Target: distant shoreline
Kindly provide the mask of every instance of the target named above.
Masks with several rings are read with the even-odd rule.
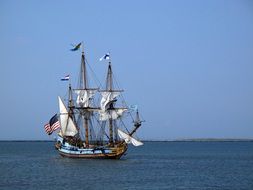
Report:
[[[165,140],[141,140],[144,142],[253,142],[253,139],[233,139],[227,138],[222,139],[218,138],[201,138],[199,139],[181,139]],[[0,142],[54,142],[54,140],[0,140]]]

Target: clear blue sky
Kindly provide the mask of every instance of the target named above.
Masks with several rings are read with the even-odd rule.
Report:
[[[126,91],[125,96],[128,102],[138,104],[141,112],[147,122],[138,132],[138,137],[146,139],[205,138],[209,137],[218,138],[253,138],[253,2],[249,0],[178,0],[153,1],[139,0],[119,1],[115,0],[105,1],[25,1],[1,0],[0,5],[0,62],[1,90],[0,96],[1,140],[22,139],[34,140],[39,139],[48,140],[52,138],[47,136],[44,131],[43,126],[54,113],[58,111],[57,95],[64,95],[66,91],[66,84],[58,80],[67,73],[73,75],[78,72],[80,61],[80,52],[70,52],[70,44],[84,41],[86,46],[87,58],[102,81],[106,66],[97,60],[109,49],[112,54],[113,66],[120,84]]]

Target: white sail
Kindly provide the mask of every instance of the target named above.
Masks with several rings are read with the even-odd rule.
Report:
[[[101,121],[105,121],[110,119],[114,120],[117,119],[123,115],[123,113],[128,109],[124,108],[119,108],[117,109],[105,111],[102,110],[99,112],[100,116],[99,114],[99,118]]]
[[[115,100],[116,97],[120,95],[120,92],[110,92],[106,91],[101,93],[102,97],[100,104],[102,110],[104,111],[106,110],[109,103]]]
[[[143,143],[137,140],[126,133],[122,131],[119,129],[118,130],[118,134],[120,138],[124,140],[127,144],[131,143],[135,146],[139,146],[143,145]]]
[[[121,139],[125,140],[125,141],[128,145],[130,142],[130,136],[124,132],[119,129],[118,130],[118,134]]]
[[[78,95],[77,98],[76,103],[80,106],[87,107],[91,106],[89,104],[89,100],[94,96],[97,90],[93,90],[94,89],[90,90],[74,90],[77,95]]]
[[[59,96],[58,98],[59,102],[60,116],[61,131],[60,134],[62,136],[75,136],[78,132],[74,124],[73,120],[69,117],[68,112],[63,102]]]
[[[135,139],[136,138],[131,138],[131,140],[130,140],[133,145],[136,146],[140,146],[144,144],[142,142]]]

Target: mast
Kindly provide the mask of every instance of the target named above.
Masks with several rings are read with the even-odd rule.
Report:
[[[89,147],[89,137],[88,139],[89,133],[88,119],[85,115],[84,123],[85,131],[85,143],[86,147]]]
[[[112,74],[111,61],[109,60],[108,72],[107,75],[106,90],[110,92],[112,92],[113,84],[112,78]],[[113,122],[111,117],[109,120],[109,144],[113,145]],[[110,104],[110,109],[113,109],[113,104],[114,103]]]
[[[79,117],[81,120],[81,125],[83,125],[84,131],[85,143],[86,147],[89,147],[90,142],[89,136],[92,136],[88,133],[92,133],[90,129],[91,127],[92,129],[92,123],[90,119],[91,115],[91,111],[92,112],[99,109],[91,106],[91,101],[92,97],[95,96],[96,91],[97,93],[98,88],[89,88],[89,83],[87,71],[86,66],[86,62],[83,44],[82,46],[81,65],[79,77],[78,89],[74,89],[74,91],[77,95],[76,104],[78,105],[74,108],[79,112]]]
[[[73,118],[73,111],[74,105],[72,97],[72,88],[70,82],[69,84],[68,97],[69,97],[68,100],[69,114],[69,115],[73,120],[72,116]]]
[[[140,119],[139,113],[137,109],[136,116],[136,117],[134,121],[134,127],[135,127],[129,134],[131,137],[141,125],[142,121]]]
[[[108,70],[107,74],[106,85],[106,90],[111,92],[113,87],[112,72],[111,61],[109,60]]]
[[[74,107],[73,97],[71,83],[69,83],[69,87],[68,94],[69,99],[68,100],[69,116],[74,122],[76,124],[76,119],[75,121],[74,112],[75,105]],[[79,127],[78,128],[77,124],[76,127],[79,132]]]
[[[80,87],[84,89],[87,89],[87,77],[86,66],[85,59],[84,50],[82,51],[81,62],[81,82]]]
[[[81,89],[87,90],[87,75],[85,59],[84,51],[84,47],[82,45],[82,49],[81,64],[81,74],[80,79],[81,77],[80,85]],[[89,127],[88,123],[89,117],[88,110],[85,110],[84,113],[84,121],[85,137],[85,143],[86,147],[89,147]]]
[[[116,120],[120,118],[127,109],[128,108],[120,107],[115,107],[117,100],[117,96],[119,96],[123,90],[115,89],[114,90],[113,77],[112,66],[110,58],[109,57],[108,71],[107,69],[106,85],[105,90],[100,90],[102,97],[100,103],[99,119],[104,122],[108,122],[108,127],[109,137],[108,135],[109,141],[109,146],[114,146],[118,138],[118,133]],[[105,55],[109,56],[108,54]]]

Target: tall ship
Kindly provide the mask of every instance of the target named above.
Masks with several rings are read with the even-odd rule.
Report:
[[[58,97],[59,107],[59,113],[50,119],[49,123],[45,125],[45,129],[48,134],[50,134],[55,131],[57,132],[56,142],[55,147],[61,156],[72,158],[100,158],[119,159],[126,153],[129,144],[136,146],[140,146],[144,144],[134,136],[136,132],[142,124],[137,106],[128,106],[123,96],[123,90],[118,88],[112,68],[112,64],[109,53],[104,55],[99,61],[104,61],[108,64],[104,87],[100,86],[94,87],[90,87],[90,79],[88,73],[88,69],[90,66],[87,62],[84,51],[83,44],[80,43],[71,50],[74,51],[82,47],[80,72],[79,72],[77,88],[72,88],[71,84],[69,81],[68,90],[68,94],[65,99]],[[69,76],[67,76],[62,80],[69,80]]]

